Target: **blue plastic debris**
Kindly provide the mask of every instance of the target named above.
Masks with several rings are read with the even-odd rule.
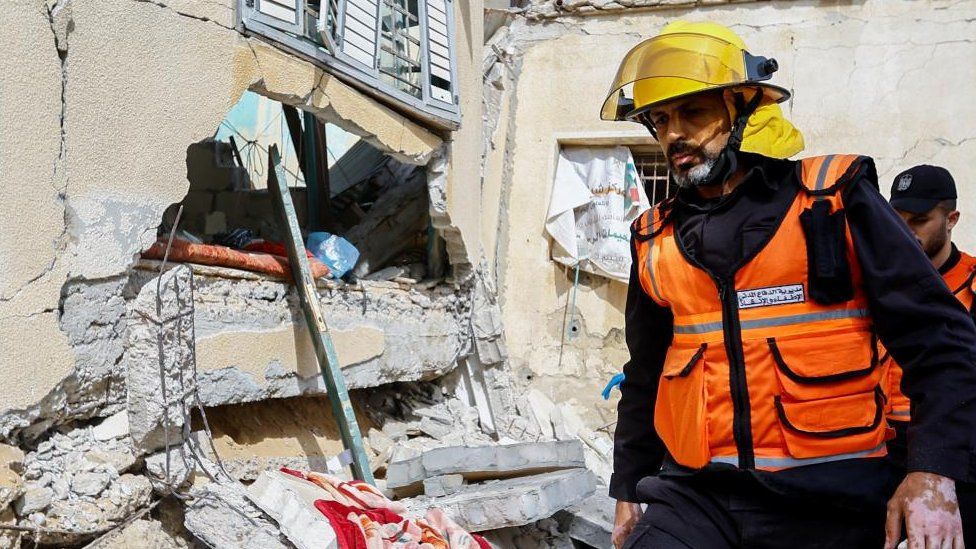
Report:
[[[313,232],[308,235],[306,246],[311,253],[329,268],[331,277],[337,279],[342,277],[356,265],[360,255],[358,249],[344,238],[327,232]]]
[[[625,379],[625,373],[619,373],[613,376],[605,387],[602,392],[602,396],[604,400],[609,400],[611,392],[613,388],[619,386]]]

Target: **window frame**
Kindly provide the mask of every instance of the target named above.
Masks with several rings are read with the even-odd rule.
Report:
[[[434,97],[431,91],[429,58],[430,40],[428,34],[427,0],[418,0],[419,23],[421,30],[421,86],[423,97],[419,98],[381,80],[378,69],[380,41],[379,32],[379,7],[382,0],[376,0],[376,36],[372,68],[366,66],[343,50],[343,37],[345,30],[348,0],[337,0],[338,9],[336,35],[338,39],[337,44],[319,44],[306,35],[305,0],[294,0],[300,7],[297,25],[291,26],[257,11],[260,0],[239,0],[238,28],[245,34],[266,38],[287,50],[308,58],[331,73],[362,91],[393,106],[398,107],[412,115],[436,127],[453,131],[460,127],[460,99],[457,87],[457,49],[454,16],[454,0],[445,0],[451,70],[451,93],[455,104],[448,104]]]

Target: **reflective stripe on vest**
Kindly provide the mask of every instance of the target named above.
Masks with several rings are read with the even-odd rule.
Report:
[[[856,458],[879,457],[886,455],[886,441],[872,449],[813,458],[800,459],[787,457],[755,457],[756,468],[767,470],[776,470],[809,465],[813,465]],[[715,456],[711,458],[710,463],[737,465],[738,456]]]
[[[664,363],[655,406],[654,426],[675,462],[696,469],[714,462],[774,471],[814,463],[884,455],[889,430],[884,419],[883,371],[878,355],[850,231],[843,236],[856,295],[848,302],[827,305],[813,302],[809,296],[806,238],[800,216],[816,202],[828,201],[832,213],[843,208],[840,189],[858,157],[833,155],[803,160],[800,171],[806,191],[800,191],[768,242],[729,279],[714,277],[687,258],[672,224],[663,222],[661,207],[644,213],[636,243],[639,279],[643,289],[658,305],[670,309],[673,316],[673,338]]]

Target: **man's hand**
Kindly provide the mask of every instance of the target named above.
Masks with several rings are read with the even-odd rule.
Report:
[[[964,545],[961,520],[955,488],[955,482],[951,479],[932,473],[912,472],[907,475],[889,502],[887,508],[886,536],[885,549],[894,549],[900,538],[902,522],[905,522],[909,549],[928,549],[932,548],[963,549]]]
[[[620,549],[624,544],[643,514],[641,507],[638,503],[634,503],[622,501],[617,501],[615,509],[615,514],[614,527],[611,541],[616,549]]]

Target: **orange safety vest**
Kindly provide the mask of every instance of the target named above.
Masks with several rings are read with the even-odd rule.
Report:
[[[664,363],[655,405],[654,426],[674,461],[695,470],[714,462],[746,469],[772,470],[859,457],[876,457],[886,455],[885,441],[894,434],[885,421],[885,397],[880,383],[885,378],[849,230],[845,228],[854,292],[852,300],[828,306],[811,301],[808,292],[808,258],[801,214],[819,200],[829,201],[832,213],[842,209],[841,192],[865,158],[848,155],[834,155],[801,160],[803,187],[767,243],[726,281],[710,274],[685,252],[667,216],[668,202],[647,211],[635,223],[639,279],[643,290],[657,303],[673,313],[673,338]]]
[[[960,251],[959,262],[942,276],[948,287],[967,310],[971,311],[976,300],[976,258]],[[902,368],[893,360],[888,352],[882,346],[879,350],[882,360],[886,364],[888,371],[888,378],[885,384],[888,394],[888,404],[887,415],[889,420],[906,422],[910,420],[910,400],[901,390],[900,385],[903,374]]]

